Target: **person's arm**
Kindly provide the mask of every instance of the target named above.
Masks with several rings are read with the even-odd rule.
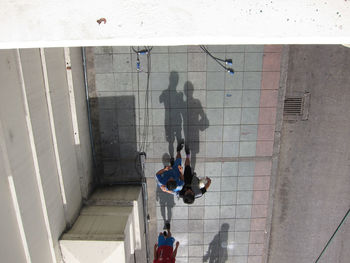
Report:
[[[158,259],[157,256],[157,249],[158,245],[157,242],[154,246],[154,259],[157,260]]]
[[[178,167],[178,168],[180,175],[180,180],[183,181],[184,181],[183,168],[180,164]]]
[[[179,241],[176,242],[176,247],[174,251],[173,252],[173,258],[176,258],[177,252],[177,250],[179,246]]]
[[[211,180],[208,176],[207,178],[207,182],[204,187],[207,191],[208,189],[211,184]]]
[[[167,189],[165,185],[163,185],[159,188],[161,188],[161,190],[167,193],[171,194],[175,194],[176,193],[172,191]]]
[[[157,175],[163,174],[164,172],[169,170],[172,168],[170,166],[166,166],[166,167],[158,171],[156,174]]]

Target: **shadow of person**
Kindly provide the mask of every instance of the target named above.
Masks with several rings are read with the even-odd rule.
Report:
[[[199,152],[200,148],[200,132],[203,131],[209,127],[209,121],[202,107],[200,100],[193,97],[194,89],[193,84],[189,81],[187,81],[184,86],[185,96],[186,94],[187,111],[185,115],[184,113],[185,118],[184,122],[186,126],[184,129],[185,139],[185,143],[189,145],[191,152],[191,166],[194,170],[196,162],[196,156]]]
[[[169,144],[168,149],[171,157],[174,157],[174,142],[176,137],[177,144],[181,141],[182,123],[183,121],[182,112],[185,106],[183,98],[183,93],[176,91],[179,79],[179,75],[176,71],[171,71],[169,78],[169,84],[168,89],[164,90],[159,97],[159,102],[164,104],[165,112],[165,122],[164,120],[166,140]]]
[[[207,262],[209,259],[209,263],[223,263],[227,261],[228,257],[227,246],[228,242],[228,238],[229,224],[225,223],[221,225],[221,228],[218,234],[216,234],[214,238],[209,245],[207,253],[203,256],[203,262]]]
[[[165,225],[166,222],[170,222],[172,217],[172,208],[175,206],[174,195],[163,192],[158,185],[157,187],[156,194],[156,201],[158,201],[160,205],[161,214]],[[162,157],[162,160],[164,167],[169,166],[170,162],[170,156],[168,153],[164,153]]]

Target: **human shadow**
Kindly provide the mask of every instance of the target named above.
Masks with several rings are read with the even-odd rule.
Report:
[[[165,112],[165,120],[164,122],[166,139],[169,145],[168,146],[169,153],[171,157],[174,157],[174,146],[175,138],[178,144],[182,137],[183,110],[185,106],[183,98],[183,92],[179,92],[176,90],[178,83],[179,79],[179,75],[176,71],[171,71],[169,78],[169,84],[168,89],[164,90],[159,97],[159,102],[164,104]]]
[[[184,86],[184,92],[185,90],[187,108],[186,112],[183,114],[185,127],[184,129],[185,143],[189,145],[191,152],[191,166],[194,170],[196,163],[196,156],[200,150],[200,133],[209,127],[209,121],[204,111],[200,100],[193,97],[194,89],[193,82],[187,81]]]
[[[156,195],[156,201],[159,201],[161,213],[163,220],[165,225],[166,222],[170,222],[172,217],[172,208],[175,206],[174,195],[170,194],[168,194],[162,191],[159,186],[157,186]],[[169,165],[170,160],[170,156],[168,153],[164,153],[166,154],[163,154],[162,159],[164,167]]]
[[[209,245],[207,253],[203,256],[203,262],[207,262],[209,259],[209,263],[223,263],[227,261],[228,257],[227,246],[228,242],[228,238],[229,224],[225,223],[221,225],[221,228],[218,234],[216,234],[214,238]]]

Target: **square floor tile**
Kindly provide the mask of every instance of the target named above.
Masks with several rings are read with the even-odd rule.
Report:
[[[207,219],[202,221],[204,221],[204,231],[205,239],[207,234],[206,232],[213,232],[217,233],[219,230],[219,219],[217,219],[211,220]]]
[[[152,54],[151,64],[151,68],[152,72],[169,72],[169,55],[167,54]]]
[[[235,206],[231,205],[227,205],[229,206],[221,206],[220,209],[220,218],[235,218]]]
[[[236,124],[240,124],[241,120],[241,109],[239,108],[225,108],[224,111],[224,123],[225,125]]]
[[[254,176],[255,170],[255,162],[251,161],[242,161],[240,162],[239,163],[239,176]]]
[[[207,130],[206,131],[206,140],[209,141],[222,141],[223,133],[223,126],[209,126]]]
[[[104,74],[96,74],[95,76],[96,90],[99,91],[115,91],[116,89],[114,81],[114,77],[113,73],[108,73]]]
[[[169,73],[152,73],[150,77],[150,89],[153,90],[165,90],[168,88],[169,84]]]
[[[220,204],[220,192],[217,192],[209,191],[205,193],[205,196],[204,194],[206,209],[207,207],[208,206],[219,206]]]
[[[241,141],[253,141],[257,140],[258,126],[259,125],[241,125],[240,138]]]
[[[259,107],[260,103],[260,90],[243,90],[242,105],[242,107]]]
[[[250,142],[242,141],[244,142],[240,142],[240,147],[239,156],[244,157],[255,156],[256,150],[256,142]]]
[[[108,73],[112,73],[113,71],[113,56],[110,54],[104,54],[100,55],[95,55],[94,57],[95,69],[96,73],[100,73],[103,74]]]
[[[225,52],[226,50],[226,45],[207,45],[206,48],[209,52]]]
[[[206,54],[204,53],[193,53],[189,52],[188,55],[188,71],[200,71],[205,72],[206,70]]]
[[[177,53],[175,54],[169,54],[169,71],[184,72],[188,73],[187,72],[187,53]]]
[[[242,72],[235,72],[234,75],[229,74],[225,74],[225,90],[239,90],[243,89],[243,77],[244,73]]]
[[[235,90],[231,90],[229,91],[225,91],[224,98],[224,107],[241,107],[242,105],[242,91],[238,90],[240,91]]]
[[[206,106],[209,108],[222,108],[224,105],[224,92],[223,90],[221,91],[207,91],[207,101]]]
[[[204,243],[204,233],[189,233],[188,236],[189,241],[189,245],[203,245]]]
[[[189,252],[188,250],[189,257],[202,257],[203,255],[203,245],[193,245],[189,246]]]
[[[238,174],[238,163],[236,162],[224,162],[222,165],[222,175],[223,177],[230,176],[237,176]]]
[[[225,88],[225,75],[224,77],[225,72],[207,72],[207,90],[224,90]]]
[[[222,156],[225,157],[238,157],[239,155],[239,142],[223,142],[223,151]]]
[[[206,220],[188,220],[188,225],[190,226],[188,230],[190,230],[187,232],[198,232],[202,233],[204,228],[203,229],[204,225],[204,221]]]
[[[221,157],[222,155],[222,142],[206,142],[206,151],[207,157]]]
[[[204,207],[200,206],[193,206],[189,208],[189,219],[203,219],[204,215]],[[204,197],[205,196],[201,197],[204,198]]]
[[[133,90],[132,81],[132,77],[131,73],[116,73],[114,74],[115,80],[115,85],[117,90],[120,91],[131,91]]]
[[[153,47],[151,52],[154,53],[168,53],[169,51],[169,47],[167,46],[155,46]]]
[[[242,124],[258,124],[259,114],[259,108],[243,108],[242,111]]]
[[[250,218],[251,215],[252,205],[237,205],[236,210],[236,218]]]
[[[113,53],[113,48],[111,47],[102,46],[100,47],[94,47],[93,50],[94,48],[94,52],[95,56],[97,54],[109,54]]]
[[[245,53],[245,65],[244,70],[247,71],[262,71],[263,53]]]
[[[249,219],[236,219],[235,226],[235,231],[248,231],[250,230],[250,226],[251,220]]]
[[[207,219],[217,219],[219,218],[219,214],[220,210],[219,211],[219,206],[205,206],[204,218]]]
[[[244,89],[247,89],[260,90],[262,83],[261,84],[262,73],[260,72],[245,72],[244,74],[244,78],[243,85]]]
[[[237,190],[237,177],[222,177],[221,184],[221,191],[233,191]]]
[[[217,108],[219,109],[206,109],[206,113],[209,123],[209,125],[222,125],[223,123],[224,110],[221,108]]]
[[[205,164],[205,175],[211,178],[212,177],[216,177],[221,176],[221,162],[209,162]]]
[[[252,204],[253,193],[252,191],[248,191],[244,190],[245,191],[238,191],[237,194],[237,204],[244,205],[248,204]]]
[[[254,182],[254,177],[238,177],[238,188],[236,189],[241,190],[253,190]]]
[[[250,232],[235,232],[235,242],[238,243],[249,243],[249,236]]]
[[[226,141],[239,141],[240,139],[240,126],[238,125],[225,125],[223,129],[223,140]]]
[[[227,192],[221,192],[221,197],[220,195],[221,201],[220,205],[232,205],[236,204],[236,196],[237,192],[235,191],[229,191]]]
[[[130,53],[128,54],[113,54],[113,72],[131,72],[131,55]]]
[[[206,90],[206,80],[207,82],[206,76],[206,72],[188,72],[188,81],[191,82],[195,90],[201,89],[202,90]]]

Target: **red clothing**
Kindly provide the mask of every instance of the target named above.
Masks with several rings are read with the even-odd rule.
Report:
[[[175,263],[175,258],[173,258],[173,247],[163,245],[165,246],[158,247],[157,250],[157,259],[154,259],[153,263]]]

